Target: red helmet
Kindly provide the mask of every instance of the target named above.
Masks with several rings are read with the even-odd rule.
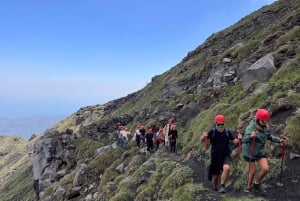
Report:
[[[270,119],[270,115],[268,111],[264,109],[258,109],[256,113],[256,119],[261,120],[268,121]]]
[[[215,123],[221,123],[225,121],[225,119],[223,115],[216,115],[215,118]]]

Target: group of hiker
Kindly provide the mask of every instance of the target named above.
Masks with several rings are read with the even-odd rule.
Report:
[[[133,136],[136,142],[136,145],[140,148],[146,146],[147,146],[147,151],[150,152],[155,148],[156,152],[159,148],[161,143],[166,149],[170,149],[170,152],[172,152],[176,153],[176,147],[178,135],[177,130],[177,126],[173,123],[173,119],[169,118],[171,119],[168,119],[168,123],[163,126],[164,127],[159,127],[158,130],[151,127],[147,128],[147,130],[146,130],[144,125],[139,125],[137,126]],[[128,127],[124,127],[123,125],[118,125],[117,132],[117,136],[119,143],[120,146],[125,148],[127,144],[128,140],[128,137],[130,134]]]
[[[238,133],[237,138],[234,138],[233,134],[225,126],[225,117],[219,114],[215,116],[215,126],[208,132],[204,132],[200,139],[204,144],[206,151],[211,144],[211,162],[208,171],[208,178],[212,183],[213,189],[222,193],[226,193],[225,185],[230,173],[230,166],[232,161],[230,143],[238,144],[241,149],[242,156],[247,163],[249,168],[247,185],[244,191],[246,192],[250,192],[254,189],[260,192],[264,192],[261,186],[263,180],[269,170],[269,166],[265,146],[267,140],[277,143],[282,143],[284,146],[287,142],[287,137],[278,137],[271,134],[269,126],[270,114],[266,109],[258,109],[254,118],[246,128],[244,134]],[[256,162],[258,165],[260,170],[254,181],[254,179],[256,168]],[[220,176],[220,186],[218,189],[219,178]]]
[[[205,131],[200,138],[201,142],[204,142],[205,151],[211,146],[210,154],[211,160],[208,170],[208,178],[212,183],[213,189],[221,193],[226,193],[226,183],[230,173],[230,166],[232,162],[230,143],[237,144],[241,153],[249,168],[247,185],[244,191],[247,192],[251,192],[252,188],[258,191],[263,192],[261,185],[262,182],[269,170],[269,166],[265,146],[267,140],[285,145],[287,142],[287,137],[277,137],[271,134],[269,126],[270,114],[266,109],[258,109],[255,115],[255,119],[252,120],[246,128],[243,135],[239,132],[235,138],[230,130],[225,127],[225,117],[220,114],[216,115],[214,121],[214,127],[207,132]],[[178,135],[176,126],[173,122],[173,119],[169,118],[167,124],[155,130],[151,127],[146,130],[144,125],[137,125],[134,135],[136,146],[141,147],[147,146],[147,151],[150,152],[153,150],[155,144],[155,150],[158,150],[161,144],[172,152],[176,153],[176,147]],[[117,134],[120,146],[125,147],[128,141],[129,129],[121,125],[118,126]],[[256,168],[256,162],[260,169],[256,178],[254,179]]]

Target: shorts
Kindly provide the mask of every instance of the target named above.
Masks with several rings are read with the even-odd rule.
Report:
[[[262,158],[267,158],[267,155],[265,154],[263,155],[261,155],[253,157],[243,156],[245,161],[248,162],[254,162]]]
[[[213,158],[211,163],[209,167],[208,176],[209,181],[211,181],[213,175],[219,175],[223,169],[223,166],[224,164],[231,165],[232,160],[230,156],[226,156],[223,160],[221,159],[215,159]]]

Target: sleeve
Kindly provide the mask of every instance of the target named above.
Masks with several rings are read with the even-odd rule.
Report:
[[[235,139],[235,138],[230,130],[228,128],[229,140],[232,141]]]
[[[212,137],[213,130],[211,128],[209,132],[208,131],[208,135],[207,139],[211,139]]]
[[[247,127],[245,131],[244,135],[242,139],[242,143],[250,143],[251,141],[251,132],[254,130],[252,128],[248,127]]]
[[[267,139],[273,142],[280,143],[280,138],[271,134],[270,131],[267,131]]]

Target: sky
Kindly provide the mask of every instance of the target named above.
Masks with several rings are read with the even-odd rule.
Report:
[[[237,22],[242,18],[264,6],[274,2],[274,0],[146,0],[21,0],[0,0],[0,117],[21,117],[39,115],[71,115],[82,107],[104,103],[127,95],[141,89],[149,83],[152,77],[163,73],[179,63],[186,55],[204,42],[210,35],[230,26]]]

